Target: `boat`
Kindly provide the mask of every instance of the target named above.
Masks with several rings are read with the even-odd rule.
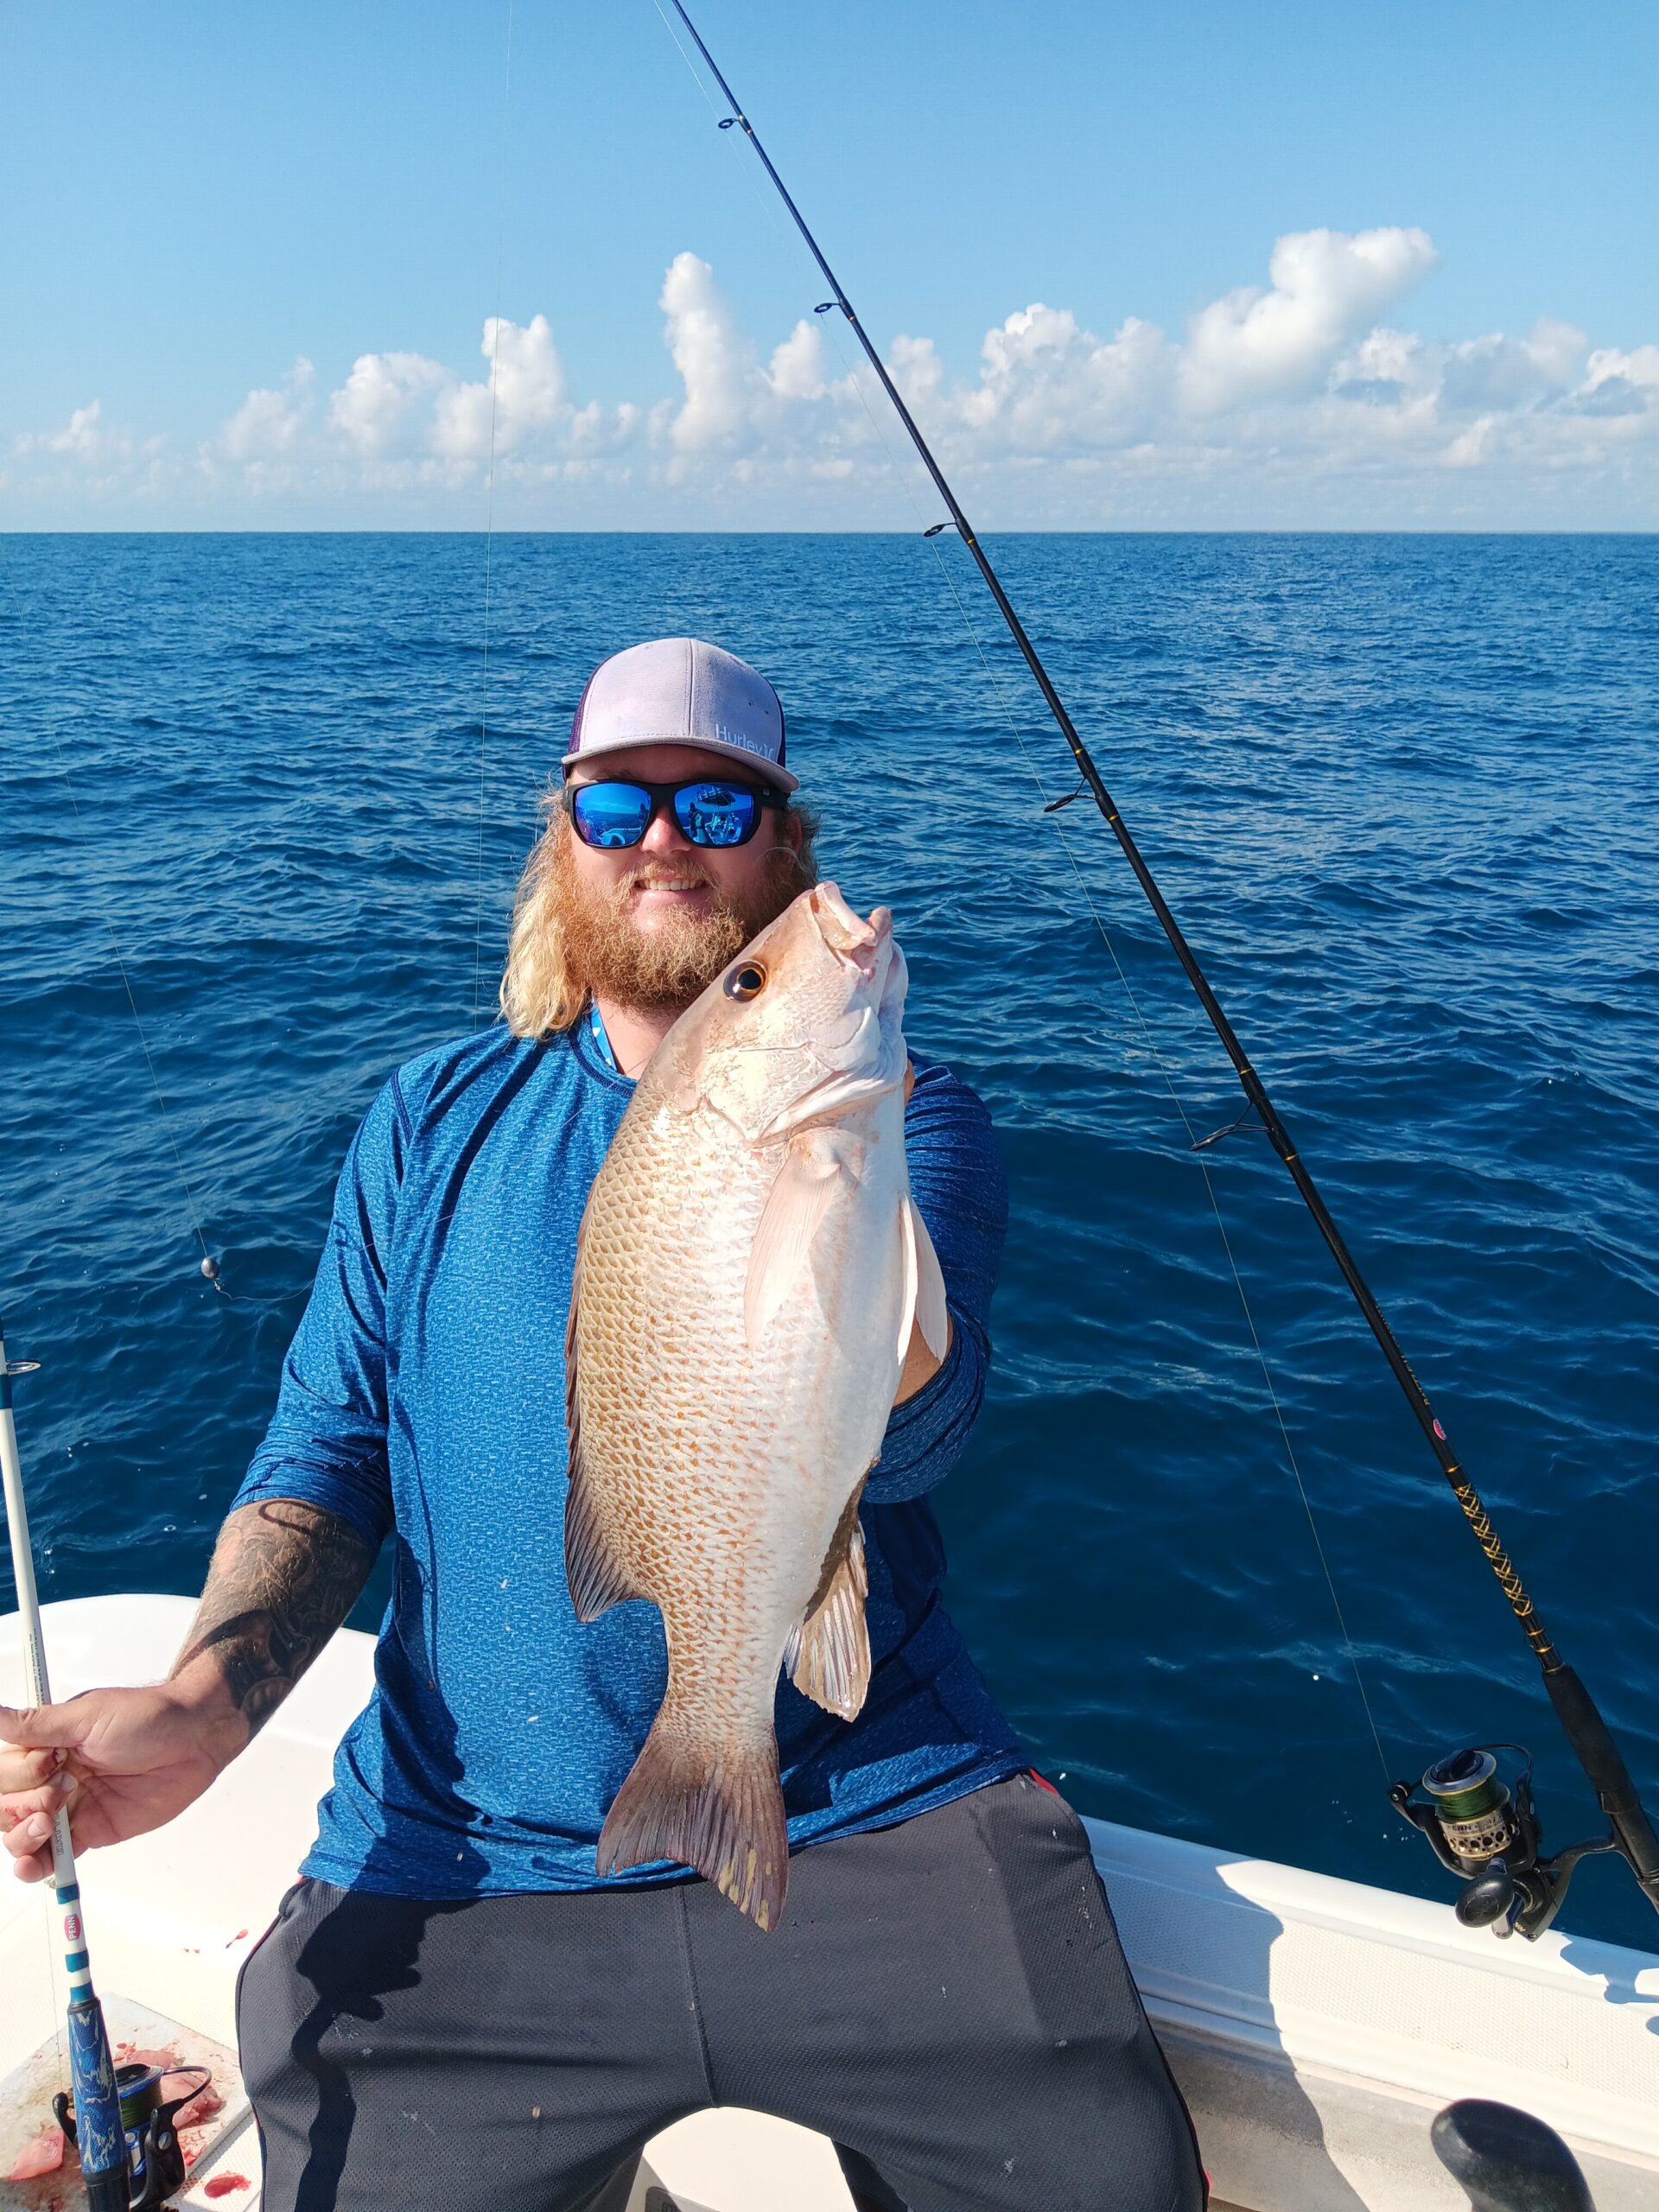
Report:
[[[1217,2212],[1462,2212],[1472,2201],[1440,2162],[1432,2131],[1436,2114],[1457,2099],[1480,2098],[1517,2107],[1558,2130],[1580,2163],[1597,2212],[1652,2212],[1659,2203],[1659,1957],[1550,1929],[1531,1943],[1461,1925],[1449,1906],[1090,1819],[1093,1852],[1147,2012],[1192,2112]],[[190,2164],[176,2205],[252,2212],[260,2198],[258,2143],[235,2065],[235,1981],[308,1850],[336,1745],[372,1688],[372,1637],[341,1630],[251,1746],[203,1797],[162,1830],[84,1857],[80,1873],[115,2051],[212,2068],[212,2106],[181,2137]],[[0,2212],[66,2212],[77,2198],[73,2164],[22,2183],[3,2178],[54,2126],[49,2098],[69,2083],[61,2037],[67,1989],[47,1889],[8,1881],[0,1891]],[[683,2120],[647,2146],[627,2212],[850,2212],[850,2201],[830,2143],[769,2115],[719,2108]],[[101,1684],[151,1682],[165,1675],[194,1610],[183,1597],[136,1593],[64,1600],[41,1609],[57,1698]],[[0,1698],[21,1701],[25,1675],[19,1617],[0,1618]]]

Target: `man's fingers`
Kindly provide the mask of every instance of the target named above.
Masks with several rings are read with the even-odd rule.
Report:
[[[0,1707],[0,1742],[27,1748],[49,1749],[79,1745],[87,1731],[86,1711],[77,1709],[79,1700],[62,1705],[49,1705],[30,1709],[16,1709]]]
[[[24,1751],[0,1750],[0,1801],[10,1794],[41,1786],[63,1767],[67,1754],[60,1750]]]
[[[44,1853],[48,1856],[53,1824],[51,1814],[35,1810],[8,1828],[3,1837],[4,1848],[16,1859],[26,1861]]]
[[[10,1828],[32,1815],[43,1814],[49,1818],[67,1799],[76,1786],[73,1778],[65,1772],[32,1790],[8,1792],[0,1796],[0,1824]]]
[[[53,1870],[49,1842],[47,1847],[32,1856],[16,1858],[12,1870],[15,1878],[28,1883],[37,1883],[47,1880]]]

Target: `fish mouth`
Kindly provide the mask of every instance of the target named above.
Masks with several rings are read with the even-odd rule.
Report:
[[[818,1065],[823,1077],[771,1121],[760,1133],[760,1141],[774,1141],[809,1124],[830,1122],[901,1084],[906,1060],[901,1024],[906,983],[906,964],[893,933],[891,911],[879,906],[867,921],[855,914],[833,882],[818,885],[802,896],[825,948],[832,954],[851,984],[844,1028],[836,1035],[800,1039],[798,1048]]]
[[[807,903],[823,944],[840,963],[858,973],[868,983],[877,981],[885,954],[890,959],[892,943],[892,912],[885,906],[875,907],[868,921],[861,919],[843,899],[836,885],[830,881],[815,887],[807,895]]]

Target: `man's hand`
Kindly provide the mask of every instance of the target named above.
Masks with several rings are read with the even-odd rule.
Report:
[[[52,1815],[67,1802],[76,1848],[105,1846],[160,1827],[199,1797],[276,1709],[352,1609],[365,1582],[376,1548],[351,1524],[309,1503],[278,1498],[239,1508],[223,1524],[197,1617],[168,1683],[157,1688],[98,1689],[60,1705],[21,1712],[1,1708],[0,1759],[0,1833],[20,1878],[38,1881],[50,1873]]]
[[[67,1802],[77,1849],[114,1843],[162,1826],[200,1796],[249,1738],[248,1723],[232,1705],[218,1670],[197,1670],[194,1681],[148,1688],[109,1688],[92,1691],[63,1704],[21,1712],[0,1707],[0,1744],[16,1748],[0,1749],[0,1829],[19,1878],[36,1882],[50,1875],[52,1816]]]

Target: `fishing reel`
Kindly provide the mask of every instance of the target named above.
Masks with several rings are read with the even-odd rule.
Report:
[[[187,2169],[176,2124],[176,2114],[199,2095],[212,2080],[208,2068],[199,2066],[155,2068],[140,2063],[117,2066],[115,2078],[128,2154],[127,2212],[156,2212],[184,2184]],[[60,2093],[53,2101],[53,2112],[67,2141],[78,2149],[76,2126],[68,2094]],[[186,2094],[163,2101],[160,2085],[176,2075],[198,2076]],[[113,2171],[118,2187],[119,2164]]]
[[[1572,1845],[1547,1858],[1541,1853],[1541,1825],[1534,1803],[1531,1755],[1521,1745],[1502,1743],[1455,1750],[1429,1766],[1421,1778],[1422,1798],[1408,1782],[1396,1783],[1389,1792],[1390,1802],[1427,1840],[1442,1866],[1464,1883],[1454,1909],[1460,1923],[1471,1928],[1489,1927],[1501,1939],[1517,1932],[1530,1941],[1548,1929],[1562,1906],[1573,1871],[1581,1857],[1618,1848],[1613,1835]],[[1512,1787],[1500,1777],[1497,1753],[1512,1752],[1524,1764]]]

